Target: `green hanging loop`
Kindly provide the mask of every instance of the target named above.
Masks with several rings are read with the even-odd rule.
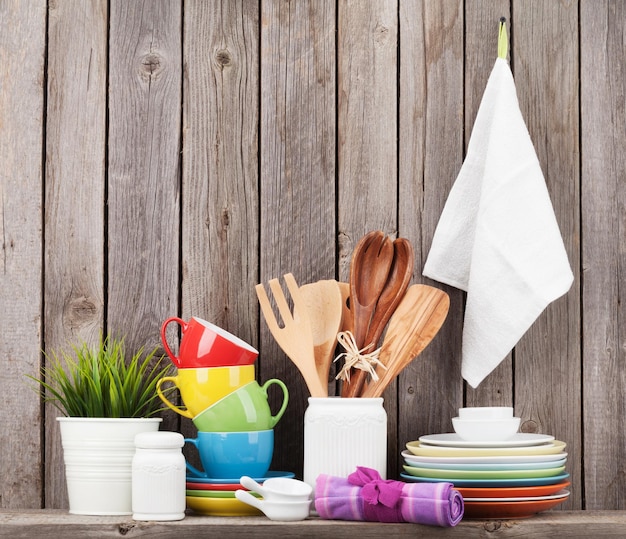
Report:
[[[506,27],[506,18],[502,17],[499,24],[498,49],[498,57],[501,58],[506,59],[508,52],[508,37]]]

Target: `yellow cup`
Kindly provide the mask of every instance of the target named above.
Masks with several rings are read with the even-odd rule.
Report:
[[[185,417],[192,419],[202,411],[240,387],[255,380],[255,365],[245,365],[243,366],[213,367],[179,369],[176,376],[167,376],[158,380],[156,387],[157,392],[162,401],[175,412]],[[161,387],[164,382],[169,382],[178,388],[185,408],[179,407],[170,402],[163,393]]]

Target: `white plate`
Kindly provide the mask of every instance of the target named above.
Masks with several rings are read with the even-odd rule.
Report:
[[[541,496],[531,497],[518,497],[486,498],[464,498],[464,502],[507,502],[530,501],[536,501],[556,499],[565,498],[569,497],[570,491],[564,489],[557,493],[552,495]]]
[[[422,463],[442,464],[446,463],[451,464],[505,464],[528,463],[548,463],[552,466],[554,461],[562,460],[567,457],[567,453],[563,452],[554,454],[538,455],[522,455],[500,456],[466,456],[462,457],[446,456],[418,456],[414,454],[407,449],[404,449],[401,454],[407,461],[411,460],[411,463],[424,464]]]
[[[418,439],[420,443],[424,444],[448,447],[476,447],[483,448],[487,447],[491,448],[506,447],[522,447],[539,445],[554,441],[555,437],[550,435],[531,433],[516,433],[512,438],[502,441],[484,441],[470,441],[462,439],[457,433],[445,433],[443,434],[435,434],[422,436]]]

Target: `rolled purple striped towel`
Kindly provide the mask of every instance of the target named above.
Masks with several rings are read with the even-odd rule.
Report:
[[[382,480],[376,470],[358,466],[356,471],[345,478],[321,474],[316,478],[315,499],[315,508],[320,517],[324,519],[372,521],[385,522],[407,522],[446,527],[455,526],[462,519],[464,506],[461,494],[454,488],[452,483],[443,482],[427,483],[405,483],[400,481]]]

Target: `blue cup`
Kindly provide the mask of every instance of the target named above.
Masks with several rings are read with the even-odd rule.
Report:
[[[236,432],[198,432],[196,438],[186,438],[184,442],[196,446],[204,471],[199,470],[188,462],[186,464],[187,469],[190,474],[197,477],[207,477],[219,479],[238,479],[244,475],[252,477],[264,477],[269,469],[273,457],[274,439],[274,429],[269,430]]]

